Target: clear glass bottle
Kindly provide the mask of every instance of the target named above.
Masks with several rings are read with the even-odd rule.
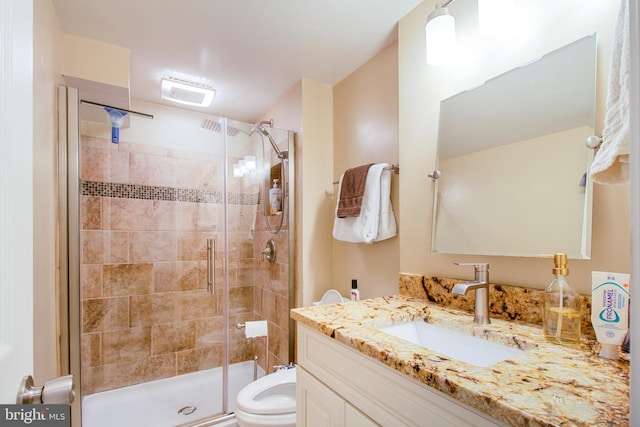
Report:
[[[546,289],[544,295],[543,327],[546,338],[555,343],[565,345],[576,345],[580,342],[581,328],[581,322],[580,301],[578,293],[569,285],[566,277],[569,273],[566,254],[560,253],[554,254],[554,267],[552,271],[555,276]]]

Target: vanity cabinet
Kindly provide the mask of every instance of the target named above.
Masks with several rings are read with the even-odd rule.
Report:
[[[303,324],[297,323],[297,350],[298,364],[296,397],[297,401],[297,425],[306,427],[323,426],[398,426],[402,425],[417,426],[503,426],[506,425],[437,391],[341,343],[322,334]]]
[[[297,372],[296,385],[297,394],[296,398],[298,403],[296,424],[300,426],[312,427],[343,426],[374,427],[379,425],[350,404],[343,398],[303,369],[299,367]]]

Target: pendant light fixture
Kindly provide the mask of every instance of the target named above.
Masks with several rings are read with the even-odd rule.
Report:
[[[436,9],[428,15],[425,27],[426,47],[427,63],[431,65],[440,65],[449,61],[455,53],[456,45],[455,20],[447,6],[455,0],[450,0],[436,5]]]

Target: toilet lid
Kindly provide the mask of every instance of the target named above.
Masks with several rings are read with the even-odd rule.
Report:
[[[278,371],[274,373],[263,377],[251,383],[242,389],[238,395],[236,405],[237,409],[248,413],[265,415],[272,414],[281,414],[295,412],[296,408],[295,392],[296,372],[296,368],[292,368]]]

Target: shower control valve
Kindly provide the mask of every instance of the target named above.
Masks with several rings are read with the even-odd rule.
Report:
[[[270,263],[274,263],[276,259],[276,247],[275,243],[273,239],[269,239],[267,242],[266,246],[261,252],[261,260],[264,261],[265,257]]]

